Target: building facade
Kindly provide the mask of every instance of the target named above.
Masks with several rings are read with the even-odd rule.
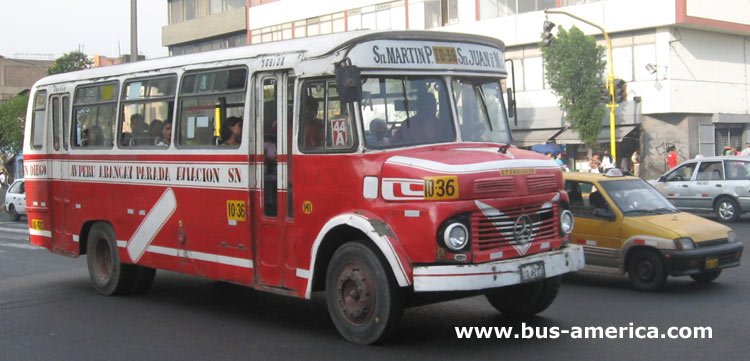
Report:
[[[0,103],[8,101],[23,91],[29,89],[38,80],[47,75],[47,70],[53,63],[54,61],[42,60],[13,59],[0,56]]]
[[[259,43],[361,29],[429,29],[480,34],[500,38],[507,46],[506,58],[513,61],[513,73],[508,84],[514,84],[517,96],[518,116],[511,123],[516,144],[524,146],[551,141],[567,145],[568,161],[573,167],[592,151],[581,144],[557,105],[557,99],[545,82],[543,64],[539,42],[543,21],[548,20],[566,28],[576,26],[588,34],[602,38],[599,30],[564,15],[544,13],[543,9],[556,8],[603,26],[612,38],[614,76],[628,82],[628,98],[617,110],[616,129],[618,158],[627,157],[637,149],[642,155],[641,175],[652,179],[666,170],[666,150],[671,144],[676,146],[682,159],[716,154],[725,146],[739,147],[750,138],[750,17],[746,0],[724,0],[720,3],[703,0],[365,0],[332,1],[283,0],[169,0],[170,23],[162,31],[163,43],[173,55],[211,49]],[[609,122],[607,118],[596,150],[609,148]]]

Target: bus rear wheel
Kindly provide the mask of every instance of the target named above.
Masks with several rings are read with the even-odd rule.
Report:
[[[488,290],[485,294],[485,296],[492,306],[508,318],[520,320],[527,319],[532,317],[548,308],[554,301],[561,285],[561,276],[557,276],[531,283],[521,284]]]
[[[99,294],[110,295],[136,293],[144,293],[151,287],[155,274],[155,269],[121,263],[113,230],[108,224],[99,222],[93,225],[89,232],[87,244],[87,262],[90,278],[95,289]]]
[[[329,264],[326,276],[326,298],[328,310],[332,321],[339,332],[348,341],[359,344],[371,344],[387,340],[397,330],[403,311],[403,302],[402,295],[392,276],[388,273],[381,260],[374,251],[362,243],[350,242],[340,247],[334,254]]]

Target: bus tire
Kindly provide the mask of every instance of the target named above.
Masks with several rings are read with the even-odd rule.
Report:
[[[111,227],[107,223],[97,222],[91,228],[88,235],[87,248],[87,263],[90,277],[95,290],[99,293],[105,295],[112,295],[129,293],[133,289],[136,272],[134,266],[121,263],[114,233]]]
[[[20,216],[17,212],[14,206],[14,205],[11,204],[9,207],[8,211],[10,219],[13,221],[18,221],[20,220]]]
[[[561,276],[557,276],[530,283],[521,284],[492,289],[485,292],[485,296],[491,305],[505,316],[512,319],[519,320],[527,319],[532,317],[548,308],[554,301],[561,285]]]
[[[394,279],[387,271],[378,255],[370,248],[360,242],[351,242],[343,245],[333,254],[327,270],[326,279],[326,300],[330,318],[341,335],[350,342],[361,344],[371,344],[387,340],[397,330],[403,311],[403,303],[402,294]]]

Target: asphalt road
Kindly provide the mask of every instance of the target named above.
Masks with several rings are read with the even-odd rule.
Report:
[[[389,344],[369,347],[350,344],[340,338],[327,316],[324,301],[319,297],[306,301],[271,295],[236,286],[159,271],[152,292],[142,296],[106,297],[98,295],[89,284],[85,258],[73,259],[55,255],[27,244],[25,223],[10,222],[3,212],[0,217],[0,360],[292,360],[303,359],[332,360],[455,360],[459,359],[490,360],[700,360],[717,359],[738,360],[747,358],[747,336],[750,332],[750,270],[746,255],[740,267],[726,270],[715,284],[700,285],[687,278],[670,278],[664,291],[657,293],[644,293],[633,290],[625,277],[588,274],[567,276],[558,297],[550,308],[526,324],[534,327],[555,326],[565,329],[578,326],[619,327],[659,326],[661,332],[672,326],[708,326],[712,328],[712,339],[575,339],[564,335],[556,339],[457,339],[455,326],[522,326],[500,316],[481,296],[409,309],[405,313],[398,337]],[[744,218],[733,226],[745,244],[750,244],[750,219]]]

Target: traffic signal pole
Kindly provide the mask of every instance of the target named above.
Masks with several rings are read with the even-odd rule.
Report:
[[[610,152],[612,157],[612,161],[617,165],[616,140],[615,124],[616,118],[616,110],[618,106],[617,102],[615,100],[615,91],[613,63],[613,56],[611,40],[608,34],[603,27],[570,13],[564,11],[551,9],[546,9],[544,14],[559,14],[568,16],[594,27],[601,31],[605,39],[607,49],[609,68],[607,82],[607,86],[610,96],[610,102],[607,106],[610,110],[610,120],[609,124],[610,132]]]

